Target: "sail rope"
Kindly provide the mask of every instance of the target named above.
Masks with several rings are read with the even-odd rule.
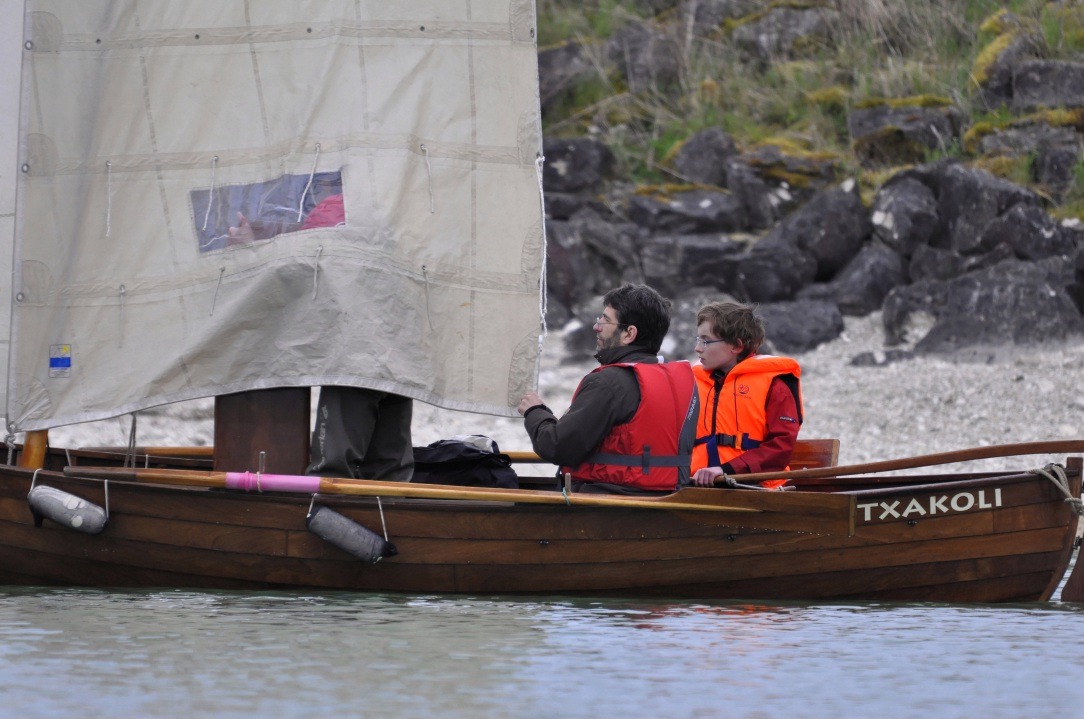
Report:
[[[430,314],[430,296],[429,279],[426,265],[422,264],[422,269],[423,277],[425,284],[426,314],[430,330],[434,330],[434,329]]]
[[[314,268],[313,287],[312,298],[314,301],[317,297],[319,274],[319,263],[323,248],[321,244],[317,249],[316,255],[314,261]]]
[[[543,232],[540,289],[540,313],[542,330],[539,337],[539,353],[543,350],[544,339],[548,332],[546,317],[548,310],[547,298],[548,294],[546,269],[547,265],[547,243],[545,239],[544,212],[543,206]],[[539,152],[536,156],[537,179],[539,188],[539,197],[544,199],[543,178],[543,168],[545,160],[544,156]]]
[[[215,309],[217,298],[223,279],[226,267],[221,265],[218,279],[212,299],[212,304],[209,316],[213,316]]]
[[[1040,469],[1035,470],[1035,473],[1051,481],[1065,497],[1065,500],[1077,515],[1084,516],[1084,508],[1080,497],[1075,497],[1070,493],[1068,479],[1064,467],[1060,465],[1051,463]]]
[[[206,231],[208,224],[214,197],[216,177],[216,169],[219,156],[215,155],[212,159],[211,177],[206,210],[202,230]]]
[[[112,165],[111,161],[106,161],[107,179],[107,190],[106,197],[107,201],[106,212],[106,237],[111,237],[111,214],[112,186]]]
[[[119,317],[118,340],[118,348],[124,348],[125,332],[125,312],[126,290],[126,286],[122,283],[119,288],[119,300],[118,305]]]
[[[420,144],[420,149],[424,152],[427,169],[429,199],[430,207],[430,214],[435,213],[435,206],[432,179],[432,172],[429,155],[429,152],[426,144]]]
[[[388,535],[385,517],[380,496],[376,497],[383,532],[385,541],[390,541]]]
[[[316,143],[315,148],[315,154],[308,181],[301,195],[298,210],[297,222],[301,222],[303,218],[303,211],[305,199],[309,192],[313,182],[321,147],[320,143]]]
[[[131,413],[131,420],[128,443],[123,463],[123,468],[135,467],[135,453],[137,430],[137,412]]]

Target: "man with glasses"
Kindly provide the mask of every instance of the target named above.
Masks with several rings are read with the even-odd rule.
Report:
[[[595,357],[601,365],[582,379],[567,411],[559,420],[534,391],[526,394],[518,405],[535,452],[546,461],[559,465],[563,474],[571,474],[575,491],[633,494],[671,492],[688,483],[690,455],[698,411],[697,396],[690,365],[686,362],[661,363],[657,355],[670,323],[670,302],[646,285],[627,284],[604,295],[602,315],[594,320],[597,350]]]
[[[701,410],[691,468],[693,484],[711,487],[719,476],[786,469],[803,419],[800,386],[800,365],[792,358],[757,354],[765,335],[763,325],[751,307],[727,302],[705,304],[697,314],[698,333],[694,349],[701,359],[693,368],[699,394]],[[784,485],[786,480],[771,480],[761,484],[769,489]]]

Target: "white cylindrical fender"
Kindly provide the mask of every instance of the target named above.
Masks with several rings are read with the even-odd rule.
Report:
[[[350,519],[325,506],[316,506],[310,512],[306,519],[307,528],[322,539],[343,550],[363,561],[372,564],[378,562],[383,558],[397,554],[395,546],[382,537]]]
[[[45,485],[34,485],[28,495],[29,505],[36,518],[45,517],[59,525],[90,534],[99,534],[107,524],[108,516],[104,509],[73,494]]]

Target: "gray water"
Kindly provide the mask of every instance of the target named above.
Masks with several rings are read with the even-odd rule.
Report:
[[[601,599],[422,596],[298,592],[115,591],[0,587],[0,716],[9,717],[441,717],[919,717],[1084,717],[1084,607],[1060,603],[967,606],[911,603],[707,603]]]

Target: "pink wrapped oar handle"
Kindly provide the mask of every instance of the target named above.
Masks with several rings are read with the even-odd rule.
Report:
[[[319,492],[321,487],[321,478],[301,475],[288,475],[257,473],[247,472],[226,472],[225,485],[229,488],[247,491],[269,491],[311,493]]]

